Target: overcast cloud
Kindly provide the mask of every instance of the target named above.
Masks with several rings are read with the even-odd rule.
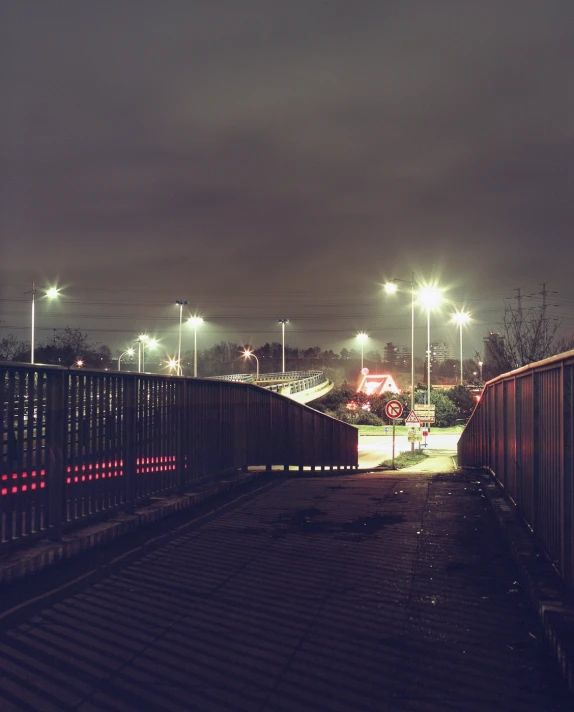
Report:
[[[124,302],[120,289],[132,289],[133,300],[187,298],[222,327],[212,338],[224,338],[228,327],[259,343],[276,337],[273,315],[293,317],[293,338],[303,344],[340,345],[358,329],[369,328],[382,340],[406,340],[404,312],[381,297],[380,282],[394,276],[441,277],[459,306],[466,303],[477,316],[471,343],[479,349],[482,333],[499,319],[503,299],[520,286],[529,294],[547,280],[561,306],[553,312],[573,331],[574,185],[574,4],[566,0],[389,2],[236,0],[174,1],[111,0],[60,2],[9,0],[0,8],[0,86],[3,109],[0,113],[1,263],[3,298],[21,295],[20,285],[57,276],[89,305],[75,312],[89,313],[90,288],[107,288],[110,301]],[[25,312],[4,303],[4,328],[25,326]],[[124,312],[144,319],[137,304]],[[297,321],[307,324],[296,339]]]

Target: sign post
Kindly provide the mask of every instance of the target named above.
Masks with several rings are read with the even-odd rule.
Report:
[[[395,470],[395,429],[396,419],[400,418],[403,411],[403,407],[400,401],[395,400],[391,400],[386,404],[385,408],[385,412],[387,416],[392,420],[393,427],[392,438],[392,469]]]
[[[405,420],[405,424],[411,426],[409,433],[416,428],[420,428],[421,423],[417,414],[415,410],[411,410]],[[415,440],[409,437],[409,441],[411,444],[411,453],[414,453],[415,449]]]

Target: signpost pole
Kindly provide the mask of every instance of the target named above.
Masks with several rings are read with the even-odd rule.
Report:
[[[396,429],[395,423],[395,419],[393,419],[393,423],[392,442],[392,469],[395,470],[395,427]]]

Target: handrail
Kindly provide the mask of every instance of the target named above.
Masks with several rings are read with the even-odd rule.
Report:
[[[459,466],[485,468],[491,472],[513,502],[562,576],[566,584],[574,591],[574,349],[499,376],[486,383],[484,389],[458,444]]]
[[[0,551],[37,537],[60,536],[65,528],[82,525],[124,507],[130,507],[152,496],[183,491],[205,477],[253,466],[322,470],[355,469],[358,463],[358,438],[356,428],[281,395],[249,383],[111,371],[92,371],[39,365],[0,363],[0,401],[3,435],[0,468]]]

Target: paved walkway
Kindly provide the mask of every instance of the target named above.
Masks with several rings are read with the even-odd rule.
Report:
[[[571,712],[574,706],[543,647],[536,620],[531,619],[495,520],[474,475],[400,473],[283,479],[168,534],[151,531],[146,545],[119,554],[112,549],[86,577],[28,606],[25,598],[39,594],[33,580],[18,583],[22,609],[0,619],[0,710],[7,711],[143,712],[148,710],[278,712]]]

